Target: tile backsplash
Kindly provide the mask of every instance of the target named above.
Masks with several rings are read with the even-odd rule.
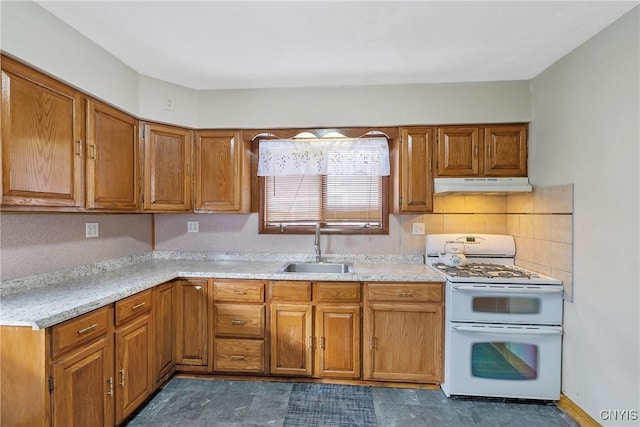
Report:
[[[565,300],[572,301],[573,227],[573,184],[548,187],[536,187],[533,192],[507,195],[451,195],[434,197],[434,213],[422,215],[426,233],[472,233],[509,234],[514,236],[516,241],[516,264],[520,266],[563,280],[565,290]]]

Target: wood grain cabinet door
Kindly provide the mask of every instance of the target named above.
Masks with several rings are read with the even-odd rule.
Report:
[[[431,212],[433,208],[433,180],[431,164],[433,133],[433,128],[404,128],[401,135],[400,154],[401,182],[400,186],[401,198],[401,212]]]
[[[311,304],[271,304],[271,326],[270,330],[271,344],[271,374],[278,375],[312,376],[313,341],[312,316],[313,308]]]
[[[323,377],[356,379],[360,377],[360,306],[327,306],[319,305],[316,309],[316,321],[315,328],[317,347],[317,363],[318,369],[317,376]]]
[[[159,386],[168,379],[175,370],[175,309],[176,305],[175,296],[174,282],[169,282],[153,288],[153,304],[155,327],[155,346],[154,369],[154,378],[155,386]]]
[[[442,382],[443,332],[443,313],[441,305],[429,304],[370,303],[365,312],[365,331],[364,342],[365,350],[364,379],[418,382]]]
[[[484,139],[485,150],[484,157],[484,176],[527,176],[527,125],[497,125],[485,128]]]
[[[134,321],[118,330],[115,335],[116,349],[116,370],[115,374],[116,388],[116,421],[119,425],[150,395],[152,388],[152,329],[151,316],[147,315]]]
[[[140,208],[139,197],[139,150],[138,121],[134,118],[105,104],[90,99],[88,106],[87,124],[86,183],[86,205],[88,209],[136,211]]]
[[[145,124],[144,139],[144,209],[148,211],[189,211],[192,207],[192,178],[191,174],[192,152],[192,132],[188,130],[169,126],[153,124]]]
[[[176,364],[200,366],[206,366],[208,362],[209,319],[208,312],[208,285],[207,280],[189,279],[191,280],[176,280],[175,285],[177,303],[176,308]]]
[[[114,425],[114,406],[115,386],[113,374],[113,340],[110,336],[85,347],[80,351],[61,359],[52,366],[53,385],[52,398],[53,414],[52,418],[54,427],[110,427]]]
[[[437,165],[436,172],[438,176],[478,176],[480,172],[480,160],[482,157],[481,133],[479,127],[453,126],[438,128],[437,152]]]
[[[71,88],[26,67],[2,55],[2,103],[1,107],[2,159],[2,206],[52,207],[77,209],[83,207],[84,129],[84,101],[80,94]]]
[[[239,132],[233,131],[201,131],[197,133],[196,142],[195,210],[205,212],[242,212],[248,209],[247,203],[249,190],[249,168],[244,151],[244,143]]]

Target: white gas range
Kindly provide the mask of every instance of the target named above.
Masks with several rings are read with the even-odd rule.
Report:
[[[445,377],[442,388],[447,396],[461,395],[550,400],[557,400],[560,396],[560,382],[563,294],[562,281],[515,266],[514,261],[516,251],[514,237],[506,235],[476,234],[433,234],[426,237],[426,263],[446,276],[445,345]],[[466,261],[461,265],[451,267],[442,262],[441,255],[454,241],[458,248],[463,248]]]

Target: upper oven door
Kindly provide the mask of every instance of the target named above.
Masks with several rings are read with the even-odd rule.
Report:
[[[537,285],[517,285],[454,283],[448,282],[447,287],[447,297],[448,320],[456,322],[460,321],[466,322],[510,323],[527,324],[562,325],[563,302],[562,295],[563,290],[561,286]]]

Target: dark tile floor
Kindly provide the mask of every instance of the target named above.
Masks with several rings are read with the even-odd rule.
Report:
[[[231,381],[211,379],[196,379],[175,377],[129,421],[129,427],[164,426],[178,427],[207,426],[232,427],[297,425],[311,427],[307,421],[296,422],[295,414],[289,406],[289,399],[294,388],[294,383],[259,381]],[[370,387],[370,394],[373,402],[377,427],[408,427],[413,426],[436,427],[497,426],[526,427],[579,426],[553,404],[514,403],[477,399],[448,399],[440,390],[404,389],[400,388]],[[324,427],[361,426],[365,423],[337,423],[333,424],[315,424]]]

